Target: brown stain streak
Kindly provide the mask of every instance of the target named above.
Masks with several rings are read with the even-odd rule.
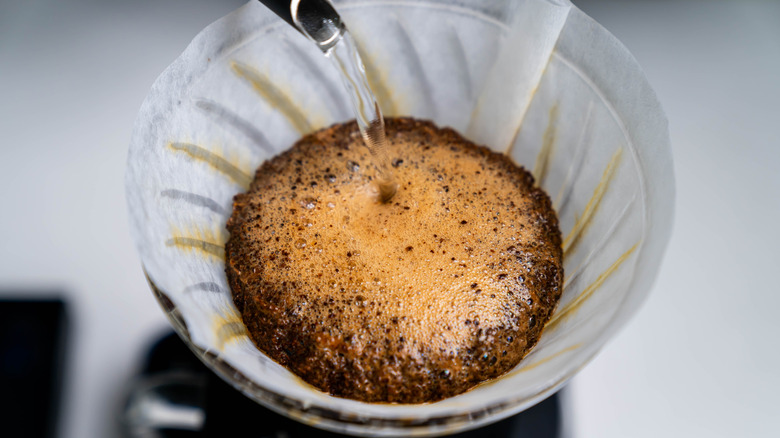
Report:
[[[571,302],[566,305],[559,311],[555,312],[545,327],[545,330],[554,330],[555,326],[563,320],[577,312],[581,307],[593,294],[623,263],[636,249],[639,245],[638,241],[601,274],[597,278],[594,282],[587,287]]]
[[[468,99],[472,101],[474,92],[473,87],[472,80],[469,68],[469,64],[466,53],[466,50],[455,26],[447,19],[447,25],[449,36],[445,39],[451,45],[451,51],[455,53],[454,60],[454,64],[458,66],[454,70],[461,75],[461,79],[467,95]]]
[[[169,144],[171,149],[182,152],[188,155],[192,158],[204,162],[216,170],[224,174],[244,188],[248,188],[252,178],[246,173],[224,158],[206,149],[196,145],[188,143],[173,142]]]
[[[525,366],[513,372],[507,374],[505,377],[509,377],[525,372],[529,371],[550,361],[566,353],[577,349],[581,347],[581,344],[576,344],[563,349],[556,353],[552,354],[533,363]]]
[[[540,86],[541,81],[536,84],[531,93],[524,113],[517,126],[515,129],[511,139],[505,150],[504,154],[510,156],[514,147],[517,142],[517,139],[520,133],[532,101],[533,101]],[[541,76],[544,77],[544,71]]]
[[[482,109],[483,101],[483,95],[479,95],[476,102],[474,105],[470,115],[469,120],[466,131],[468,136],[474,129],[475,119]],[[510,144],[507,148],[505,152],[506,155],[509,155],[512,147],[513,142],[510,142]]]
[[[537,187],[541,187],[547,175],[549,168],[551,158],[555,144],[557,133],[558,105],[556,102],[549,110],[549,117],[547,126],[543,135],[542,146],[537,156],[533,171],[533,175]]]
[[[590,134],[591,126],[590,121],[592,117],[594,102],[590,100],[588,107],[579,140],[573,155],[572,154],[573,159],[566,176],[553,204],[556,211],[560,211],[565,194],[572,189],[570,182],[573,176],[579,174],[574,170],[580,168],[584,154],[581,153],[586,146],[586,140]]]
[[[582,215],[578,218],[571,231],[566,237],[563,242],[564,258],[568,257],[574,250],[595,215],[614,175],[622,153],[622,148],[618,148],[613,155],[602,175],[601,179],[595,188],[592,196],[586,205]]]
[[[219,258],[224,260],[225,256],[224,247],[216,243],[190,237],[179,236],[175,236],[165,242],[167,246],[173,246],[188,249],[194,249]]]
[[[231,70],[240,78],[248,82],[257,93],[273,107],[279,111],[301,135],[305,135],[313,130],[304,112],[294,103],[290,97],[277,87],[265,76],[257,70],[242,63],[231,61]]]
[[[541,75],[530,94],[525,110],[520,121],[515,130],[511,140],[507,146],[505,152],[506,155],[510,155],[513,148],[517,141],[517,138],[521,130],[531,105],[540,87],[554,55],[556,51],[554,47],[551,51]],[[557,108],[557,103],[553,106]]]
[[[222,350],[228,342],[241,338],[248,338],[248,333],[246,327],[240,320],[230,319],[220,320],[216,329],[216,336],[219,349]]]
[[[596,245],[586,259],[581,262],[574,271],[570,271],[568,275],[564,279],[564,291],[568,286],[568,285],[582,273],[584,268],[593,260],[596,254],[598,254],[606,243],[612,236],[619,225],[624,219],[627,213],[633,204],[636,198],[634,197],[626,206],[610,229],[605,235],[601,237],[601,241]]]

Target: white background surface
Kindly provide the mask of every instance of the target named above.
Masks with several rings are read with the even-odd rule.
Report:
[[[669,116],[677,179],[676,227],[654,291],[639,313],[587,368],[574,379],[567,394],[567,430],[572,437],[742,436],[768,437],[780,434],[780,288],[777,281],[780,204],[780,1],[608,1],[582,0],[576,3],[624,42],[644,68]],[[31,296],[26,290],[61,289],[69,300],[72,326],[61,429],[63,437],[112,437],[123,388],[136,369],[149,342],[168,326],[146,285],[127,229],[123,182],[126,151],[135,115],[153,80],[179,54],[201,28],[243,3],[238,0],[70,0],[0,0],[0,295]]]

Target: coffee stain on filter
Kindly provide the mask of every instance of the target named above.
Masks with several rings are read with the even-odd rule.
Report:
[[[264,74],[258,70],[247,65],[236,61],[231,61],[230,65],[232,70],[235,75],[246,82],[270,105],[285,117],[293,128],[301,135],[306,135],[314,130],[305,111],[300,108],[291,97],[273,82]]]
[[[249,342],[248,332],[239,315],[234,311],[228,311],[226,316],[217,316],[214,321],[213,330],[215,335],[217,346],[220,351],[223,351],[226,344],[233,341],[245,341]]]
[[[227,240],[227,232],[220,229],[216,231],[208,229],[203,229],[195,227],[189,229],[173,229],[170,238],[164,243],[169,247],[175,247],[187,251],[195,251],[205,255],[215,257],[224,261],[225,257],[225,252],[224,245]]]
[[[245,189],[248,188],[251,181],[250,171],[246,170],[238,163],[234,163],[220,155],[205,148],[191,143],[179,142],[172,142],[167,145],[172,151],[184,153],[194,160],[204,162],[213,169],[223,174]]]
[[[511,372],[503,377],[511,377],[521,373],[529,371],[551,361],[556,358],[564,354],[575,350],[581,347],[581,344],[576,344],[565,348],[557,352],[543,358],[535,362],[526,365],[521,368]]]
[[[611,265],[597,277],[595,281],[588,286],[574,299],[559,310],[554,313],[546,325],[544,330],[554,330],[559,323],[576,313],[582,306],[604,283],[629,257],[638,247],[641,242],[638,242],[624,253]]]
[[[609,187],[619,163],[622,155],[622,148],[618,148],[612,156],[604,171],[600,180],[582,213],[577,219],[571,231],[565,238],[563,243],[564,259],[569,256],[575,250],[577,245],[586,231],[592,220],[599,208],[602,200]]]
[[[558,109],[557,103],[549,109],[549,117],[547,126],[543,135],[542,144],[537,156],[532,173],[537,187],[542,187],[547,176],[556,141],[557,133]]]

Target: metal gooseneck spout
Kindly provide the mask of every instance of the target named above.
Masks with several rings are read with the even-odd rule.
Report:
[[[325,0],[259,0],[263,4],[303,34],[315,42],[322,51],[326,52],[337,43],[340,37],[346,29],[339,15],[329,1]]]

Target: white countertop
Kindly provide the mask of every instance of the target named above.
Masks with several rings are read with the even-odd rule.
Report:
[[[780,228],[780,1],[586,1],[574,2],[622,40],[642,65],[669,117],[677,180],[677,210],[673,236],[654,291],[636,317],[570,384],[566,399],[567,431],[570,437],[744,436],[770,437],[780,432],[780,317],[780,288],[774,284]],[[202,27],[240,5],[242,0],[147,0],[131,2],[86,0],[0,2],[0,256],[0,294],[8,295],[15,290],[64,289],[70,305],[72,327],[61,437],[111,437],[123,387],[134,372],[148,343],[168,326],[146,285],[127,229],[123,182],[126,151],[136,112],[155,78],[183,49]]]

